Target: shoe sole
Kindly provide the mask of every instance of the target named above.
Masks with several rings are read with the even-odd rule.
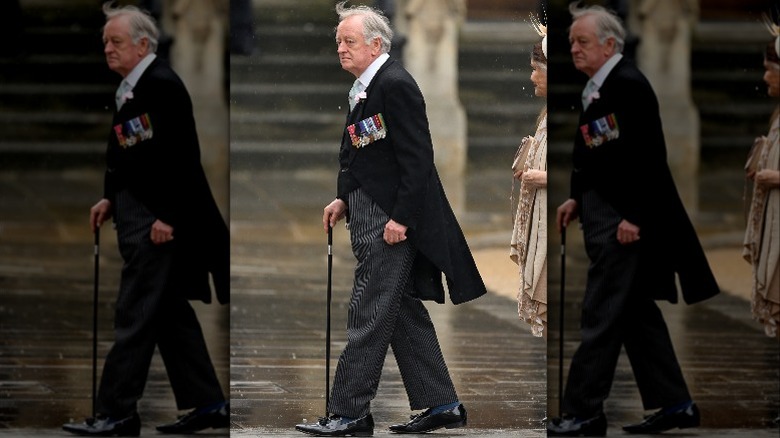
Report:
[[[684,424],[674,426],[667,428],[662,429],[646,430],[632,430],[623,428],[624,431],[630,434],[659,434],[671,430],[678,429],[682,430],[683,429],[687,429],[696,428],[700,426],[699,421],[694,423]]]
[[[112,437],[140,437],[140,431],[136,433],[135,432],[125,433],[101,434],[95,434],[83,432],[79,432],[68,430],[65,431],[74,435],[79,436],[89,436]]]
[[[547,431],[547,436],[557,436],[580,437],[603,437],[607,436],[607,435],[606,431],[602,432],[590,433],[566,434],[557,434],[553,432]]]
[[[167,430],[164,428],[156,427],[156,431],[163,434],[171,435],[178,434],[187,435],[192,434],[209,429],[215,430],[220,429],[225,429],[230,427],[228,423],[228,425],[207,426],[200,428],[195,428],[175,430]]]
[[[594,431],[579,431],[576,433],[571,432],[569,433],[562,433],[546,430],[547,436],[558,436],[581,437],[603,437],[607,436],[607,429],[605,426],[604,429],[598,429]]]
[[[74,435],[81,436],[90,436],[113,437],[140,437],[140,428],[137,430],[125,431],[112,433],[96,434],[91,433],[77,430],[73,430],[69,429],[63,427],[63,430]]]
[[[342,437],[340,436],[349,437],[349,436],[356,437],[373,437],[373,433],[371,432],[359,432],[350,434],[340,435],[326,435],[304,431],[298,430],[298,431],[311,436],[326,437]]]
[[[296,431],[304,433],[308,435],[315,436],[325,437],[332,436],[343,436],[366,437],[373,437],[373,431],[363,431],[345,434],[343,435],[319,434],[321,433],[312,432],[296,428]]]
[[[442,425],[424,430],[414,431],[398,431],[390,429],[390,432],[398,434],[418,434],[431,432],[443,428],[448,429],[452,429],[464,427],[467,425],[467,421],[466,420],[460,421],[453,423]]]

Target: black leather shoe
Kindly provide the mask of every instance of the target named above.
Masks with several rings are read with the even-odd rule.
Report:
[[[109,417],[87,418],[84,423],[69,423],[62,426],[63,430],[75,434],[85,436],[117,436],[121,437],[128,436],[139,436],[141,427],[140,418],[137,413],[133,413],[132,415],[121,419],[113,419]]]
[[[666,413],[662,410],[648,416],[640,423],[632,425],[623,426],[623,430],[629,433],[654,434],[676,428],[680,429],[697,427],[700,425],[700,414],[698,408],[694,402],[692,404],[677,411]]]
[[[187,414],[179,417],[175,423],[168,424],[155,427],[159,432],[173,434],[188,434],[209,428],[225,428],[229,427],[229,402],[210,410],[204,411],[198,409],[194,410]]]
[[[296,430],[305,433],[316,436],[344,436],[367,437],[373,436],[374,423],[372,415],[368,415],[350,422],[342,422],[341,417],[334,415],[330,417],[321,417],[317,423],[307,423],[295,425]]]
[[[605,414],[601,413],[594,417],[583,419],[573,416],[565,416],[562,418],[553,418],[547,425],[547,436],[565,436],[574,437],[583,436],[587,437],[594,436],[606,436],[607,426],[607,420]]]
[[[392,425],[389,428],[391,432],[400,433],[423,433],[433,431],[442,428],[451,429],[467,426],[467,414],[464,405],[460,404],[456,407],[436,414],[431,414],[431,408],[419,414],[411,415],[409,423]]]

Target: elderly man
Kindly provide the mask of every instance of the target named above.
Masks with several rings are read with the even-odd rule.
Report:
[[[421,433],[443,428],[455,428],[467,425],[466,411],[459,401],[443,357],[433,325],[421,299],[444,302],[443,273],[447,280],[450,299],[456,304],[477,298],[487,292],[461,230],[446,198],[433,161],[433,150],[423,97],[413,78],[389,54],[392,32],[385,16],[368,6],[345,7],[342,1],[335,7],[340,19],[336,32],[337,51],[342,68],[357,77],[349,96],[350,110],[343,135],[339,159],[341,167],[338,177],[337,198],[323,209],[323,225],[326,230],[347,216],[354,255],[358,260],[349,310],[346,346],[339,359],[328,410],[332,415],[316,423],[296,425],[298,431],[319,436],[370,436],[375,428],[369,405],[376,393],[388,346],[392,347],[413,410],[426,409],[406,423],[389,426],[395,433]]]
[[[661,312],[654,300],[661,299],[677,302],[676,273],[685,302],[693,303],[715,296],[719,290],[694,229],[679,197],[667,162],[658,101],[649,83],[637,68],[621,56],[625,32],[617,16],[598,6],[579,8],[572,3],[573,22],[569,35],[574,66],[590,77],[583,93],[583,107],[574,144],[570,198],[557,209],[558,230],[580,217],[586,250],[590,260],[581,321],[581,343],[572,359],[563,400],[564,417],[551,420],[547,425],[548,436],[604,436],[608,427],[603,404],[609,393],[621,347],[625,347],[645,409],[658,409],[640,423],[623,427],[628,433],[656,433],[675,428],[697,427],[700,421],[698,408],[692,401]]]
[[[97,416],[84,422],[63,425],[64,430],[81,435],[108,436],[138,436],[141,426],[136,404],[142,396],[155,346],[160,350],[179,409],[193,410],[174,422],[157,428],[162,433],[190,433],[207,428],[228,427],[228,407],[211,361],[199,323],[188,299],[211,301],[210,273],[220,302],[228,302],[229,244],[227,227],[212,196],[199,156],[199,147],[190,98],[183,83],[167,64],[155,56],[158,33],[154,22],[149,15],[132,6],[114,8],[107,2],[103,8],[106,18],[103,34],[104,50],[109,68],[124,77],[116,94],[116,108],[108,142],[104,197],[90,210],[90,222],[93,232],[113,215],[120,252],[124,260],[115,318],[115,341],[105,361],[96,406]]]

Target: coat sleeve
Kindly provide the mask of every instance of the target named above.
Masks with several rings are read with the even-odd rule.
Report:
[[[400,175],[396,199],[390,217],[397,222],[411,228],[415,229],[425,198],[430,174],[433,168],[433,147],[422,94],[416,83],[410,78],[400,78],[389,83],[385,90],[385,119]]]
[[[622,217],[634,224],[641,227],[648,218],[646,211],[661,208],[656,201],[657,181],[667,175],[662,175],[668,167],[666,163],[666,149],[658,101],[649,83],[642,78],[631,77],[623,82],[621,89],[631,90],[630,98],[622,96],[618,101],[615,113],[622,133],[625,137],[623,143],[625,147],[616,152],[615,159],[610,168],[616,177],[615,186],[617,190],[615,206]]]
[[[193,187],[195,181],[199,181],[200,161],[200,153],[191,100],[181,81],[166,79],[156,83],[153,89],[158,95],[155,100],[156,104],[150,108],[149,113],[154,132],[156,149],[149,152],[146,165],[148,173],[145,184],[148,196],[149,208],[157,218],[175,228],[190,216],[192,208],[196,208],[201,187]]]

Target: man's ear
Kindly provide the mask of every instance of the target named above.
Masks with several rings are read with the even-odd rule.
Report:
[[[148,54],[149,54],[149,42],[148,38],[144,37],[142,37],[138,45],[139,51],[139,56],[143,57],[144,56]]]
[[[608,54],[615,54],[616,52],[616,41],[614,37],[608,37],[604,45],[605,48]]]
[[[375,37],[371,42],[371,50],[373,55],[378,56],[381,54],[382,42],[380,37]]]

